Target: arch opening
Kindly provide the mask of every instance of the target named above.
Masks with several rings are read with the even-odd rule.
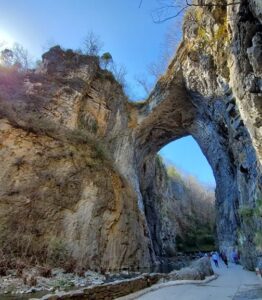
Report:
[[[142,193],[145,204],[145,212],[152,240],[154,250],[157,257],[169,259],[176,256],[178,252],[188,253],[197,252],[207,252],[216,249],[215,216],[215,180],[212,169],[197,143],[192,136],[187,136],[170,143],[163,147],[158,153],[152,165],[152,158],[144,163],[143,168],[144,178],[148,178],[148,182],[143,182],[142,187]]]
[[[176,224],[176,250],[179,252],[191,253],[189,252],[207,252],[217,249],[216,241],[215,210],[215,190],[216,184],[212,169],[198,144],[192,136],[186,136],[168,144],[161,149],[158,153],[163,160],[167,173],[169,179],[174,188],[173,192],[176,210],[174,213],[174,217]]]
[[[210,188],[215,189],[216,183],[214,176],[213,171],[210,165],[198,144],[192,136],[186,136],[168,144],[165,146],[157,153],[163,157],[167,165],[175,165],[178,170],[183,174],[187,176],[192,176],[196,177],[199,182],[203,185]]]

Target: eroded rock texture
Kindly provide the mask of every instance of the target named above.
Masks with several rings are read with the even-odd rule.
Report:
[[[239,212],[244,209],[254,209],[261,192],[261,91],[260,87],[261,75],[258,71],[260,64],[261,4],[257,1],[242,1],[240,5],[198,7],[189,11],[185,18],[184,29],[184,39],[178,50],[176,57],[170,65],[165,76],[160,81],[151,95],[145,112],[152,111],[146,119],[141,122],[140,128],[143,134],[143,141],[147,146],[145,156],[150,156],[157,146],[161,146],[186,134],[190,134],[196,139],[212,168],[216,179],[217,232],[220,248],[229,251],[237,245],[241,248],[243,263],[249,268],[253,268],[256,262],[257,249],[254,243],[254,235],[261,230],[261,221],[256,217],[243,217]],[[187,94],[181,92],[181,81],[185,85]],[[206,0],[206,4],[215,2]],[[158,108],[162,109],[158,116]],[[149,141],[154,142],[151,147]],[[150,128],[149,132],[144,128]]]
[[[0,217],[1,229],[1,249],[9,255],[31,257],[36,261],[44,261],[49,258],[56,264],[61,260],[65,262],[70,259],[76,260],[78,265],[95,269],[105,267],[111,269],[128,266],[147,266],[152,262],[149,255],[150,241],[146,234],[145,219],[138,209],[136,192],[123,176],[114,168],[110,152],[110,142],[105,146],[106,141],[114,140],[120,129],[124,137],[128,132],[128,123],[127,102],[120,86],[109,73],[100,70],[96,59],[78,55],[69,51],[65,52],[58,47],[43,56],[43,67],[37,72],[28,73],[25,79],[3,71],[1,75],[1,133],[0,137],[1,153],[1,191]]]
[[[160,79],[147,101],[143,104],[132,104],[128,102],[120,86],[108,71],[100,69],[97,58],[81,55],[55,47],[43,56],[42,67],[25,75],[0,69],[0,114],[1,118],[0,155],[0,241],[3,252],[8,255],[30,257],[35,261],[56,260],[62,259],[57,253],[74,260],[83,267],[112,269],[145,267],[157,261],[157,255],[167,255],[175,250],[175,234],[171,229],[173,222],[164,209],[155,210],[159,219],[166,220],[161,235],[155,240],[155,219],[147,219],[148,204],[152,202],[152,176],[145,177],[154,167],[155,155],[166,143],[191,134],[197,141],[213,169],[217,184],[216,196],[218,241],[220,248],[228,251],[236,246],[241,247],[243,262],[248,268],[253,268],[259,255],[255,242],[255,235],[261,228],[261,221],[255,216],[246,219],[238,212],[241,207],[255,209],[261,187],[261,125],[262,102],[261,65],[261,2],[257,0],[248,1],[242,0],[241,4],[225,6],[221,5],[197,7],[187,13],[184,26],[184,37],[175,57],[164,76]],[[227,1],[217,1],[222,5]],[[166,203],[159,203],[164,208]]]

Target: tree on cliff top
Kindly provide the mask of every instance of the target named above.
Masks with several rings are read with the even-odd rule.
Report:
[[[19,71],[24,71],[28,69],[32,63],[28,52],[23,46],[17,43],[15,43],[12,47],[8,48],[3,48],[5,42],[1,42],[0,45],[0,65],[4,67],[9,68],[13,67]],[[2,48],[1,50],[1,46],[2,44]]]
[[[93,31],[89,31],[84,39],[83,46],[83,53],[92,56],[98,56],[103,47],[103,43],[98,35],[96,35]]]
[[[113,62],[113,60],[112,56],[109,52],[105,52],[101,57],[101,61],[105,69],[107,69],[108,65]]]

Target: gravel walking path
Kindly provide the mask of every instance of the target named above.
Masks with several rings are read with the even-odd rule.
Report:
[[[145,300],[211,300],[227,300],[231,299],[235,300],[262,299],[262,281],[252,272],[245,270],[239,265],[229,264],[229,268],[226,268],[221,260],[217,269],[213,264],[213,269],[219,276],[217,279],[203,284],[188,284],[165,287],[161,288],[161,285],[158,290],[150,292],[144,295],[135,297],[132,299]]]

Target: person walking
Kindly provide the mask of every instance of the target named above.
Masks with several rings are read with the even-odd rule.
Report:
[[[216,267],[219,267],[218,262],[218,257],[217,253],[214,252],[212,255],[212,259],[215,264]]]
[[[227,268],[228,268],[228,259],[224,251],[222,251],[221,256],[221,257]]]
[[[232,260],[235,264],[239,264],[239,262],[237,250],[233,249],[231,256],[232,256]]]

